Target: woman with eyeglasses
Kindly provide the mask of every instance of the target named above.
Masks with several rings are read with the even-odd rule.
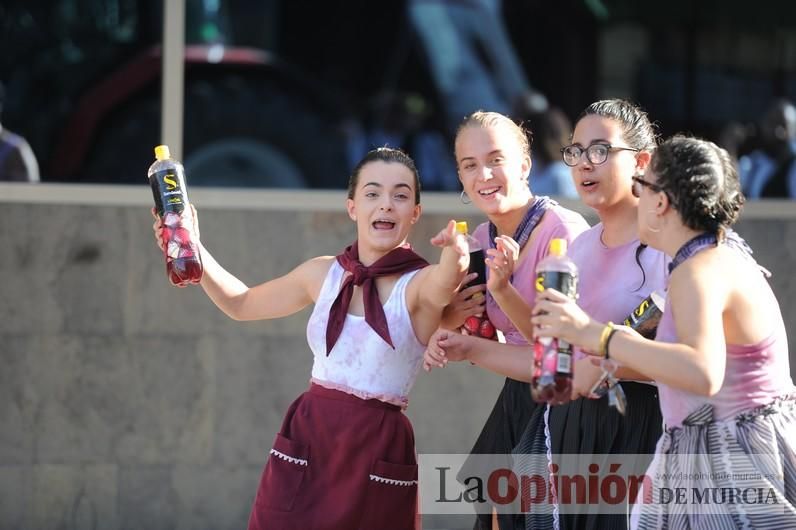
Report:
[[[667,258],[664,254],[641,243],[636,223],[638,199],[634,192],[633,179],[644,173],[656,144],[656,133],[646,113],[634,104],[620,99],[596,101],[587,107],[576,122],[571,144],[562,148],[562,158],[571,169],[573,179],[582,202],[597,212],[600,222],[574,240],[568,254],[579,269],[578,305],[585,311],[607,321],[620,323],[654,291],[664,291]],[[573,373],[573,400],[567,404],[550,407],[547,423],[553,462],[571,461],[576,455],[651,454],[662,429],[656,388],[638,374],[620,368],[614,375],[620,382],[615,392],[624,392],[624,414],[605,397],[597,398],[592,389],[604,373],[581,352],[576,351]],[[626,501],[609,510],[605,505],[574,504],[562,505],[562,492],[558,494],[560,528],[576,530],[627,529]],[[610,457],[585,457],[577,460],[584,471],[594,462],[608,474]],[[532,445],[534,433],[527,433],[516,452],[522,452]],[[632,463],[642,473],[649,461],[632,462],[625,456],[625,473]]]
[[[649,480],[633,507],[632,528],[717,528],[796,528],[796,395],[790,372],[786,332],[778,302],[765,277],[767,272],[756,264],[749,249],[729,227],[737,220],[744,202],[736,169],[727,152],[709,141],[678,136],[659,145],[644,176],[634,180],[639,200],[637,223],[641,239],[651,247],[672,256],[666,305],[654,342],[631,332],[621,332],[551,289],[538,296],[532,319],[537,335],[562,337],[599,357],[608,358],[657,380],[666,428],[657,445],[656,455],[646,474]],[[685,492],[683,496],[669,500],[667,492]]]

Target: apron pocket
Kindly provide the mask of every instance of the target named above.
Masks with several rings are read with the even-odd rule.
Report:
[[[266,508],[281,511],[291,511],[309,464],[309,446],[291,440],[281,435],[277,434],[262,476],[257,495],[256,503]]]
[[[411,530],[415,527],[418,487],[417,483],[418,471],[418,465],[403,465],[377,460],[373,466],[369,476],[366,509],[360,526],[361,530],[371,530],[375,528],[382,530]]]

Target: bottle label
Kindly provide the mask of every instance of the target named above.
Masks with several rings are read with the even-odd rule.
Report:
[[[624,321],[623,324],[632,328],[644,337],[650,339],[654,339],[662,314],[661,309],[652,295],[643,300],[637,308],[632,311]]]
[[[563,352],[560,349],[557,356],[556,371],[560,374],[571,374],[571,355]]]
[[[187,195],[185,189],[184,173],[173,166],[152,174],[150,181],[157,213],[162,216],[167,212],[181,213],[185,209],[187,202]]]
[[[471,286],[485,284],[486,282],[485,259],[484,251],[481,249],[470,252],[470,263],[468,273],[476,272],[479,276],[461,288],[463,289]]]
[[[577,289],[577,277],[568,272],[550,271],[538,272],[536,279],[536,291],[541,292],[548,288],[552,288],[573,299],[576,299]]]

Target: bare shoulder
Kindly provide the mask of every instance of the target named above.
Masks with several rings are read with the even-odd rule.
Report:
[[[440,265],[437,264],[430,264],[425,266],[416,273],[411,279],[407,287],[408,288],[419,288],[428,278],[434,269]]]
[[[310,294],[313,301],[317,300],[319,294],[324,281],[331,267],[332,263],[336,260],[336,256],[320,256],[309,259],[294,269],[294,273],[298,275]]]
[[[320,273],[325,276],[332,264],[336,259],[336,256],[319,256],[310,259],[298,266],[310,272]]]
[[[684,262],[674,270],[671,276],[670,289],[675,296],[680,295],[687,300],[693,300],[708,294],[714,303],[727,296],[733,281],[733,267],[736,256],[725,248],[717,247],[718,248],[704,250]]]
[[[434,267],[439,265],[432,264],[424,267],[417,272],[411,279],[407,285],[407,300],[410,305],[410,309],[413,309],[416,304],[419,300],[421,292],[429,277]]]

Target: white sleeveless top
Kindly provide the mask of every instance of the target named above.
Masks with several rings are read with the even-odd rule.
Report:
[[[414,332],[406,303],[406,286],[418,270],[403,274],[396,283],[383,307],[394,349],[372,329],[363,316],[347,314],[342,332],[330,353],[326,356],[326,331],[330,308],[339,293],[346,272],[335,259],[330,267],[307,325],[307,339],[314,356],[311,381],[324,387],[339,390],[366,399],[377,399],[406,408],[408,404],[408,394],[419,372],[425,348],[418,340]]]

